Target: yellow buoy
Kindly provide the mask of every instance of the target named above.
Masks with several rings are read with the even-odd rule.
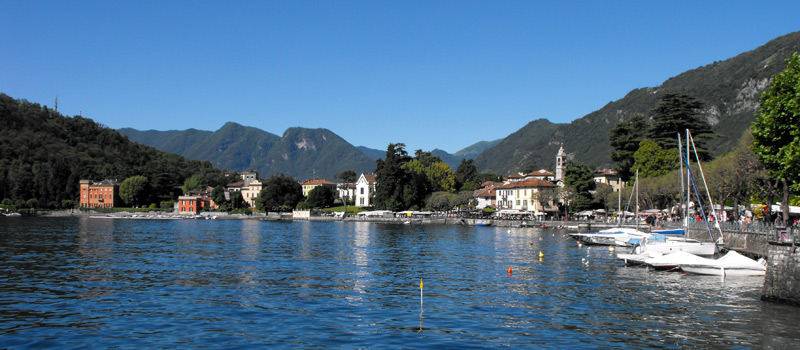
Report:
[[[542,257],[543,259],[543,254],[540,250],[539,255],[540,260]]]

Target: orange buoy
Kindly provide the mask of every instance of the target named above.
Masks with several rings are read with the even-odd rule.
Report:
[[[510,277],[512,274],[512,266],[509,266],[508,270],[507,271]]]

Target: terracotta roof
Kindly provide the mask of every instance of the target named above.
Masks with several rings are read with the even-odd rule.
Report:
[[[526,175],[529,176],[554,176],[554,174],[550,172],[543,169],[541,170],[535,171],[528,174]]]
[[[335,185],[335,183],[322,179],[317,179],[313,180],[308,180],[300,184],[303,185]]]
[[[244,183],[243,181],[238,181],[240,182],[236,182],[229,184],[227,184],[226,187],[241,187],[245,184]]]
[[[376,182],[376,174],[362,174],[369,183],[373,183]]]
[[[534,178],[527,180],[509,183],[499,187],[503,189],[516,188],[521,188],[544,187],[556,187],[557,185],[549,181],[542,180]]]
[[[490,181],[486,181],[481,184],[482,189],[483,188],[490,187],[498,187],[503,185],[503,183],[501,182]]]
[[[474,197],[496,197],[495,188],[491,187],[487,187],[479,190],[474,194]]]

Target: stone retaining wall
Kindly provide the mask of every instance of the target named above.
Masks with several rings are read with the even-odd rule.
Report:
[[[800,250],[798,246],[791,243],[770,242],[768,249],[769,253],[767,270],[765,277],[762,295],[762,300],[785,302],[796,305],[800,305]]]

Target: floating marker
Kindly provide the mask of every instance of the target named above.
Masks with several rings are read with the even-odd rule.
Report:
[[[507,271],[510,277],[512,274],[512,266],[509,266],[508,270]]]
[[[543,255],[544,256],[542,252],[540,250],[539,255],[540,260],[542,257],[543,259]]]
[[[420,283],[420,303],[421,311],[422,313],[423,303],[423,281],[421,278]]]

